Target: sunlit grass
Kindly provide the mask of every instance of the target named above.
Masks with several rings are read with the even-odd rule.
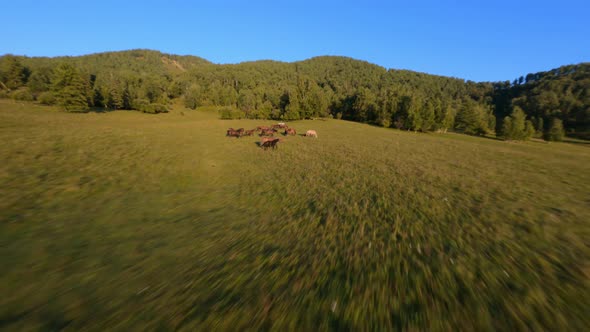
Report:
[[[311,128],[318,131],[319,139],[287,136],[277,150],[262,151],[256,144],[258,137],[225,138],[227,127],[250,129],[271,121],[220,121],[215,112],[182,110],[156,116],[130,112],[69,114],[37,106],[0,100],[0,198],[0,242],[2,271],[0,278],[0,329],[27,330],[39,328],[81,330],[225,329],[286,330],[350,329],[509,330],[582,330],[588,327],[587,309],[590,305],[590,148],[585,144],[510,143],[455,134],[418,134],[335,120],[289,122],[300,134]]]

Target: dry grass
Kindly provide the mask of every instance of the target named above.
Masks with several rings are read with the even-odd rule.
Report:
[[[68,114],[37,106],[0,101],[0,198],[0,241],[2,274],[0,280],[0,329],[139,330],[168,329],[341,330],[421,329],[436,330],[585,330],[589,325],[587,310],[590,305],[590,147],[582,144],[511,143],[453,134],[417,134],[340,121],[300,121],[289,124],[300,133],[315,128],[320,138],[286,137],[276,151],[258,149],[257,137],[225,138],[225,128],[252,128],[264,121],[220,121],[212,111],[186,111],[154,116],[131,112]]]

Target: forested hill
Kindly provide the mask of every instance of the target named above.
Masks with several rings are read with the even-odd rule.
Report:
[[[113,71],[124,74],[128,74],[131,72],[162,75],[173,75],[187,70],[196,66],[211,63],[205,59],[194,56],[182,56],[162,53],[158,51],[146,50],[128,50],[130,51],[106,52],[74,57],[35,57],[31,58],[27,57],[22,57],[23,65],[33,70],[45,67],[52,67],[61,63],[69,63],[92,73],[101,74]]]
[[[545,72],[528,74],[512,81],[479,83],[403,70],[388,69],[366,62],[344,57],[324,56],[288,63],[267,60],[224,65],[214,64],[199,57],[171,55],[149,50],[131,50],[129,51],[100,53],[77,57],[35,58],[9,55],[0,57],[0,97],[8,97],[20,100],[35,100],[41,103],[62,105],[66,110],[82,110],[94,107],[113,109],[133,109],[156,113],[165,109],[174,99],[182,100],[190,109],[202,105],[216,105],[222,107],[222,116],[290,120],[328,116],[392,127],[421,131],[443,131],[450,130],[472,134],[504,134],[508,116],[523,128],[526,122],[527,130],[541,135],[562,122],[569,135],[590,139],[590,63],[565,66]]]

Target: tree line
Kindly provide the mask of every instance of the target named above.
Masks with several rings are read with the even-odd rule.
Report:
[[[187,108],[195,109],[200,106],[219,106],[221,118],[281,119],[288,120],[330,117],[408,130],[445,132],[449,130],[474,135],[497,135],[509,140],[521,140],[536,136],[551,140],[560,140],[565,133],[590,140],[590,64],[572,65],[503,82],[475,82],[402,70],[387,69],[367,62],[344,57],[325,56],[292,63],[260,61],[228,65],[216,65],[198,57],[169,55],[147,49],[94,54],[80,57],[34,58],[6,55],[0,58],[0,96],[60,106],[69,111],[83,111],[90,108],[129,109],[152,113],[165,112],[171,103],[181,100]]]

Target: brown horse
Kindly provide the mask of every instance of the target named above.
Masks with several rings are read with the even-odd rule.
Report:
[[[266,126],[258,126],[257,125],[256,130],[261,131],[272,129],[270,127]]]
[[[267,139],[266,141],[263,137],[263,139],[261,142],[260,146],[265,150],[269,148],[277,149],[277,144],[280,140],[280,138]]]
[[[283,142],[284,140],[285,139],[278,137],[280,138],[270,137],[262,137],[261,140],[261,144],[268,141],[277,140],[280,142]]]
[[[274,136],[274,133],[277,131],[273,129],[268,129],[266,130],[262,130],[262,132],[258,135],[263,136]]]
[[[250,129],[252,130],[247,130],[244,132],[244,136],[252,136],[256,130],[257,129]]]
[[[284,132],[284,135],[296,135],[296,130],[293,128],[286,128]]]
[[[259,145],[261,146],[265,143],[271,141],[276,139],[273,137],[262,137]]]
[[[228,129],[226,137],[227,136],[239,138],[242,136],[241,132],[234,130],[229,130]]]
[[[271,128],[276,129],[285,129],[289,127],[284,123],[279,123],[271,126],[273,127]]]

